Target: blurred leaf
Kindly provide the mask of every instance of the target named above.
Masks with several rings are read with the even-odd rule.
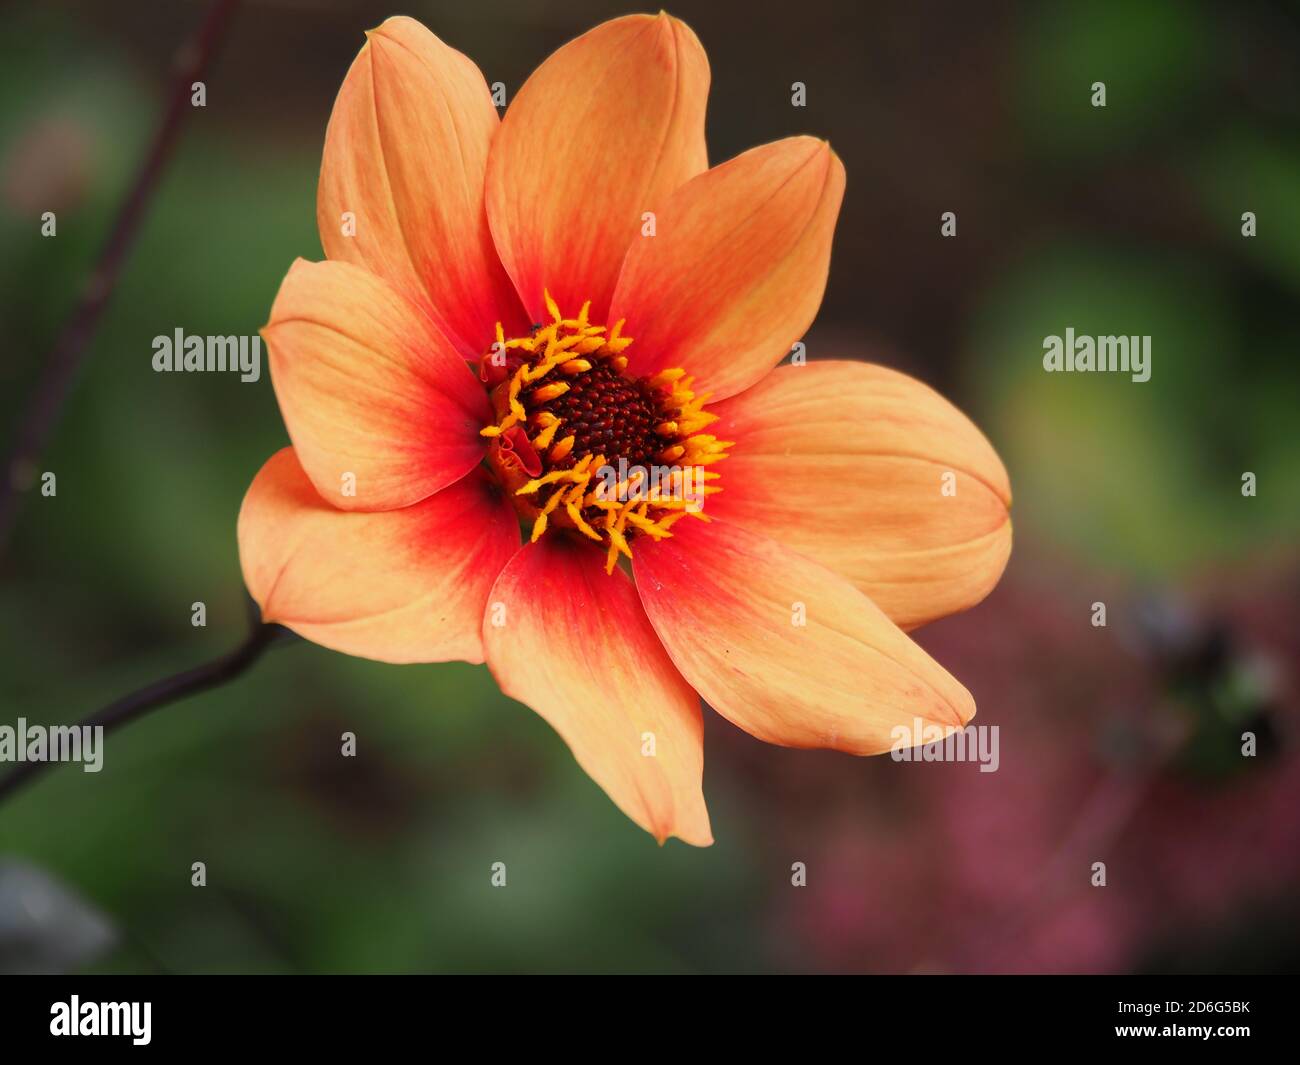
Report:
[[[74,971],[95,960],[112,946],[118,938],[105,915],[47,873],[32,864],[11,859],[0,859],[0,974],[54,974]]]
[[[1027,130],[1038,146],[1051,155],[1083,161],[1124,149],[1151,133],[1159,134],[1172,115],[1193,111],[1206,88],[1206,74],[1213,57],[1214,31],[1196,5],[1175,0],[1103,0],[1082,4],[1058,1],[1024,6],[1027,13],[1018,44],[1019,71],[1016,98]],[[1106,107],[1094,107],[1091,101],[1095,81],[1106,85]]]
[[[1298,497],[1284,488],[1300,465],[1296,439],[1276,413],[1280,395],[1288,391],[1269,369],[1269,355],[1252,343],[1212,274],[1183,259],[1142,251],[1119,252],[1085,244],[1059,243],[1030,255],[990,289],[972,332],[971,386],[989,413],[985,421],[1010,470],[1020,527],[1069,545],[1096,564],[1144,575],[1174,577],[1219,555],[1285,541],[1300,521]],[[1080,335],[1151,335],[1151,379],[1138,384],[1122,373],[1047,373],[1042,366],[1045,336],[1064,334],[1068,326]],[[1254,499],[1241,497],[1241,472],[1269,468],[1270,488]]]
[[[1233,247],[1294,293],[1300,290],[1300,146],[1293,139],[1286,143],[1253,132],[1239,131],[1226,135],[1200,161],[1201,190],[1211,219]],[[1256,214],[1257,236],[1243,237],[1241,215],[1248,210]]]

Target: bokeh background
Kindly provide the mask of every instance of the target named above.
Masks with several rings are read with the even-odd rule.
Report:
[[[381,666],[299,643],[277,648],[237,683],[151,715],[110,738],[101,775],[62,765],[0,808],[0,970],[185,971],[1275,971],[1300,964],[1300,761],[1295,673],[1300,615],[1300,373],[1300,19],[1293,3],[801,3],[676,3],[711,54],[710,161],[790,133],[826,135],[844,159],[849,180],[823,313],[806,339],[810,356],[877,360],[931,382],[973,416],[1005,457],[1015,491],[1016,547],[1005,580],[982,606],[922,630],[918,637],[976,696],[980,724],[1001,726],[1000,771],[770,748],[706,714],[706,781],[716,846],[657,845],[610,804],[541,719],[497,692],[484,666]],[[119,695],[231,648],[243,638],[246,611],[233,530],[241,496],[263,459],[287,441],[269,382],[151,372],[155,334],[256,332],[293,257],[320,257],[313,203],[325,122],[362,32],[394,12],[415,15],[513,91],[549,51],[596,22],[636,8],[593,0],[371,3],[257,0],[244,4],[186,128],[42,467],[58,473],[58,497],[30,496],[0,564],[0,721],[71,722]],[[205,13],[198,1],[55,2],[0,5],[0,437],[6,444],[60,326],[68,315],[163,107],[172,55]],[[1041,338],[1070,324],[1080,333],[1153,335],[1153,379],[1043,373]],[[358,733],[360,757],[339,757],[341,731]],[[41,211],[58,211],[58,238],[39,236]],[[508,865],[509,888],[490,888],[489,866]],[[957,212],[957,238],[940,237],[941,212]],[[208,887],[189,886],[193,861],[207,862]],[[1240,756],[1244,730],[1259,735],[1259,756]],[[191,627],[191,602],[207,603],[208,627]],[[1107,83],[1107,108],[1089,105],[1092,82]],[[807,107],[790,106],[791,82],[807,83]],[[1107,862],[1107,887],[1090,886],[1092,862]],[[793,861],[807,863],[808,887],[791,886]],[[1242,212],[1257,213],[1258,236],[1241,236]],[[1241,496],[1242,472],[1258,475],[1258,496]],[[1093,602],[1107,603],[1108,627],[1091,625]]]

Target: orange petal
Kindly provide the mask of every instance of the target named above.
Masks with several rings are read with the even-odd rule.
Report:
[[[371,32],[344,80],[328,125],[318,191],[317,216],[322,243],[328,258],[366,266],[424,309],[464,357],[475,358],[490,347],[498,318],[513,336],[526,324],[517,298],[495,252],[486,218],[483,190],[488,150],[500,123],[487,86],[476,65],[413,19],[395,16]]]
[[[375,275],[346,263],[297,261],[286,275],[264,330],[275,392],[298,457],[320,494],[332,504],[347,510],[385,510],[410,505],[460,478],[482,458],[484,447],[479,431],[491,417],[485,391],[466,365],[424,315]]]
[[[713,842],[702,792],[703,736],[699,699],[674,668],[647,619],[632,584],[620,570],[604,574],[602,553],[553,534],[523,547],[505,569],[492,590],[483,629],[488,665],[505,693],[533,708],[563,737],[579,763],[626,815],[662,842],[671,834],[700,847]]]
[[[713,408],[721,420],[709,431],[736,442],[720,471],[723,491],[709,500],[709,513],[760,531],[848,577],[901,627],[910,628],[975,605],[994,588],[1004,569],[1011,549],[1010,488],[1005,468],[987,439],[967,417],[930,387],[894,370],[863,363],[816,362],[782,367],[745,392]]]
[[[511,504],[480,470],[418,504],[398,510],[372,513],[340,511],[319,498],[291,448],[283,448],[267,461],[247,491],[239,516],[238,537],[244,579],[266,622],[280,623],[313,642],[347,654],[395,663],[459,660],[483,662],[481,622],[490,587],[519,545],[519,526]]]
[[[679,366],[698,378],[695,387],[719,399],[741,391],[766,375],[789,351],[814,320],[825,288],[832,239],[845,185],[844,166],[826,143],[807,137],[794,137],[753,149],[701,175],[672,195],[658,213],[656,235],[633,240],[612,301],[610,320],[627,319],[622,333],[635,339],[628,351],[632,372],[643,375]]]
[[[658,209],[670,192],[708,167],[703,125],[709,81],[708,61],[696,36],[684,23],[662,14],[619,17],[595,28],[556,51],[528,79],[509,106],[491,151],[487,179],[487,202],[492,231],[502,259],[534,321],[546,321],[542,290],[548,289],[565,313],[576,314],[584,301],[592,300],[591,320],[603,322],[625,252],[642,227],[642,213]]]
[[[947,729],[963,726],[976,712],[970,693],[886,617],[866,596],[836,574],[764,536],[721,521],[706,523],[688,520],[676,523],[673,537],[657,543],[638,538],[633,563],[637,586],[650,620],[682,675],[716,711],[760,739],[785,746],[832,748],[856,754],[881,754],[896,743],[890,731],[899,725],[911,729],[915,719]]]

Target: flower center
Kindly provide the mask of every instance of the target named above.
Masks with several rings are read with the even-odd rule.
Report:
[[[731,443],[701,431],[718,418],[704,409],[708,394],[696,395],[682,369],[669,369],[649,377],[629,378],[624,354],[633,338],[621,336],[622,320],[609,329],[588,322],[589,302],[576,318],[565,318],[547,292],[546,303],[552,322],[535,326],[528,336],[507,339],[498,323],[496,344],[480,359],[480,377],[490,389],[495,421],[481,432],[493,440],[487,460],[513,498],[518,513],[531,523],[534,543],[550,527],[562,528],[603,545],[607,549],[606,570],[611,572],[620,554],[632,557],[630,542],[643,534],[656,540],[672,536],[671,526],[686,515],[709,521],[703,511],[704,497],[718,491],[717,473],[704,468],[725,458]]]

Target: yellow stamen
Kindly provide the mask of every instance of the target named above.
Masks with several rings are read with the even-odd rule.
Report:
[[[562,460],[569,455],[573,448],[576,439],[574,435],[569,435],[564,438],[551,449],[548,456],[552,462],[557,462]]]
[[[520,366],[491,393],[496,422],[479,430],[484,438],[498,438],[513,426],[526,426],[531,447],[542,463],[539,475],[525,479],[517,459],[507,463],[500,445],[489,450],[489,458],[502,481],[513,490],[521,515],[531,519],[531,542],[556,528],[606,546],[606,570],[611,573],[620,556],[631,558],[638,536],[653,542],[672,537],[672,525],[688,515],[709,521],[702,509],[706,497],[722,489],[712,482],[720,475],[706,468],[726,458],[731,443],[703,431],[718,419],[704,407],[709,395],[693,391],[694,380],[680,368],[664,369],[638,381],[628,377],[627,349],[634,339],[622,335],[623,319],[609,327],[589,322],[591,303],[584,304],[576,317],[566,319],[547,289],[543,293],[549,321],[523,337],[506,338],[500,322],[495,329],[496,344],[519,353]],[[607,447],[614,447],[613,460],[606,460]],[[599,441],[601,451],[584,440]],[[625,409],[631,420],[621,421]]]
[[[574,522],[575,526],[585,535],[594,540],[600,542],[602,538],[582,517],[576,503],[571,502],[566,505],[566,512]]]
[[[555,435],[562,423],[563,420],[553,417],[553,420],[534,437],[531,441],[535,449],[539,452],[543,451],[549,447]]]
[[[555,382],[538,388],[531,396],[535,403],[544,403],[559,397],[569,390],[570,386],[565,382]]]

